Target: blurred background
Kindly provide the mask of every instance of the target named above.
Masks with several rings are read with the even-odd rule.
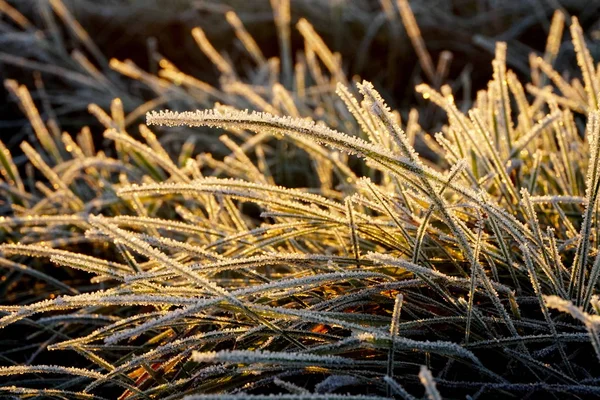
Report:
[[[94,130],[101,126],[87,111],[88,103],[96,103],[101,109],[108,109],[113,98],[121,98],[125,111],[130,112],[158,95],[155,90],[114,70],[108,60],[131,60],[140,70],[156,75],[161,59],[166,59],[183,72],[214,86],[219,86],[219,72],[199,48],[190,34],[193,27],[201,26],[211,44],[234,65],[241,79],[249,81],[255,72],[251,60],[226,17],[228,11],[234,10],[267,59],[281,54],[271,0],[0,0],[0,78],[14,80],[28,87],[45,118],[52,118],[61,129],[68,130],[88,125]],[[491,66],[496,41],[508,42],[507,65],[522,77],[528,78],[530,53],[543,54],[554,10],[562,10],[568,26],[570,16],[577,16],[582,24],[593,58],[600,59],[600,0],[420,0],[409,2],[429,53],[437,66],[443,59],[447,69],[444,80],[457,94],[457,102],[466,106],[492,75]],[[373,82],[393,108],[397,108],[405,117],[409,108],[424,102],[413,93],[415,84],[427,80],[410,41],[395,0],[290,0],[291,56],[294,62],[303,47],[303,38],[295,25],[302,17],[309,21],[328,47],[341,56],[342,68],[349,79],[359,76]],[[19,143],[30,128],[14,97],[2,88],[0,111],[0,135],[8,146]],[[566,78],[576,67],[569,35],[564,35],[554,65],[556,70],[565,72]],[[440,122],[430,113],[420,113],[420,123],[425,128],[434,128]],[[170,108],[212,108],[211,101],[198,104],[170,104]]]

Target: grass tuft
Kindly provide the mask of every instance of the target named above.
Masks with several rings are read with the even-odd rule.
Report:
[[[227,18],[254,65],[244,73],[212,44],[204,29],[195,27],[190,34],[223,77],[218,88],[201,81],[161,58],[156,76],[127,61],[107,60],[60,0],[50,4],[74,37],[102,68],[113,68],[156,96],[131,110],[127,96],[103,105],[90,104],[89,111],[106,129],[102,137],[108,144],[98,150],[88,127],[73,135],[60,131],[37,107],[29,90],[13,80],[5,83],[31,122],[33,136],[21,144],[22,156],[0,141],[1,202],[0,289],[6,300],[0,306],[0,329],[9,336],[22,329],[27,333],[18,350],[27,360],[14,357],[11,349],[0,350],[0,394],[21,397],[153,399],[363,399],[484,396],[581,398],[600,395],[600,306],[598,288],[600,273],[598,194],[600,187],[600,79],[577,18],[571,18],[571,36],[584,83],[555,71],[553,66],[563,34],[564,14],[555,14],[545,56],[532,58],[537,78],[524,84],[507,63],[510,45],[497,42],[490,81],[470,105],[457,102],[451,86],[442,84],[447,72],[443,59],[436,70],[408,2],[383,3],[388,21],[403,21],[430,85],[420,83],[415,91],[447,116],[435,136],[421,128],[416,108],[407,117],[389,107],[371,82],[347,78],[339,55],[331,51],[306,18],[295,26],[306,44],[295,58],[291,51],[290,1],[272,0],[282,57],[266,59],[237,14],[228,10]],[[214,128],[223,131],[217,152],[191,138],[175,151],[165,144],[169,135],[188,132],[195,127],[211,138]],[[89,68],[68,77],[83,84],[113,86],[110,80],[79,54],[73,57]],[[0,1],[15,22],[29,29],[29,21]],[[147,111],[145,123],[133,128],[133,122]]]

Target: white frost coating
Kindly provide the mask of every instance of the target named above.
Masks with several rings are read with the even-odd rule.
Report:
[[[104,375],[88,369],[70,367],[66,367],[54,365],[29,365],[27,366],[18,366],[0,367],[0,376],[8,376],[26,374],[48,373],[73,375],[97,379],[102,379]]]
[[[337,356],[302,353],[273,352],[264,350],[251,351],[247,350],[233,350],[229,351],[207,352],[193,352],[191,357],[193,361],[198,362],[214,363],[223,362],[253,364],[259,363],[292,365],[299,366],[310,366],[351,367],[357,364],[361,364],[361,362],[353,359]]]
[[[324,394],[280,394],[258,395],[254,395],[243,393],[237,394],[217,394],[193,395],[184,397],[184,400],[389,400],[389,398],[377,396],[359,395]]]
[[[600,329],[600,315],[591,315],[586,312],[584,312],[582,308],[574,305],[571,301],[563,299],[557,296],[543,296],[545,303],[548,307],[556,309],[560,311],[565,312],[571,314],[575,318],[582,322],[588,327],[594,329]],[[598,302],[597,295],[595,301]]]
[[[343,387],[347,386],[358,385],[361,381],[357,377],[349,375],[330,375],[322,381],[315,385],[315,391],[318,393],[330,393]]]
[[[425,387],[426,392],[429,400],[442,400],[442,397],[437,389],[436,384],[430,371],[425,366],[421,366],[419,376],[421,382]]]

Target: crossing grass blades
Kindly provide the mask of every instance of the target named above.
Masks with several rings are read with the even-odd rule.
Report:
[[[177,154],[166,150],[148,126],[128,126],[120,99],[114,100],[109,114],[93,104],[89,109],[105,126],[110,149],[96,149],[88,128],[73,136],[50,129],[40,116],[26,87],[9,80],[7,84],[33,125],[36,141],[20,145],[31,166],[19,169],[6,146],[0,145],[2,207],[0,261],[8,304],[0,306],[3,333],[28,332],[19,345],[28,358],[17,363],[6,348],[2,353],[0,394],[24,398],[219,399],[277,399],[490,398],[589,398],[600,396],[600,301],[597,296],[600,271],[598,193],[600,185],[600,66],[593,63],[577,19],[571,18],[570,31],[582,78],[568,81],[552,67],[565,18],[557,12],[545,57],[532,57],[535,80],[524,85],[506,65],[506,44],[497,43],[492,79],[467,111],[456,106],[451,87],[420,84],[415,91],[447,113],[447,124],[434,136],[422,130],[414,113],[406,122],[391,111],[370,82],[348,82],[339,62],[304,19],[297,26],[306,38],[303,58],[280,77],[275,62],[267,62],[234,15],[230,17],[262,74],[247,84],[212,47],[199,27],[192,34],[223,75],[223,88],[204,86],[165,61],[158,77],[133,73],[133,65],[112,60],[113,67],[147,84],[169,85],[181,96],[205,95],[217,102],[211,110],[183,112],[153,110],[146,115],[149,126],[218,128],[229,154],[223,159],[195,151],[191,141]],[[302,165],[307,187],[282,186],[281,162]],[[285,2],[273,2],[278,6],[282,41],[286,40]],[[423,143],[440,161],[416,153],[415,142]]]

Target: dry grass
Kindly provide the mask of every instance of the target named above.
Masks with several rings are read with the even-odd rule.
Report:
[[[598,203],[600,148],[599,73],[577,18],[555,12],[545,53],[528,58],[531,80],[520,80],[510,44],[494,43],[490,83],[466,101],[465,78],[448,81],[447,56],[434,53],[412,22],[412,10],[405,1],[382,2],[384,19],[407,25],[427,83],[419,83],[415,92],[423,99],[409,112],[392,111],[372,84],[350,76],[342,57],[330,50],[307,18],[292,26],[287,0],[272,0],[282,58],[270,58],[232,14],[228,17],[246,55],[242,66],[212,42],[205,26],[192,30],[192,38],[220,76],[218,83],[193,76],[156,52],[155,74],[126,61],[105,58],[58,0],[52,0],[53,11],[81,50],[72,54],[32,51],[23,65],[71,83],[56,93],[38,80],[34,99],[27,87],[9,79],[5,85],[31,123],[31,134],[19,147],[0,145],[2,207],[0,268],[7,271],[0,284],[5,300],[0,308],[2,394],[19,397],[207,399],[254,398],[310,399],[455,398],[591,398],[600,395],[597,372],[600,359],[598,280],[600,273]],[[51,31],[37,31],[13,12],[14,40],[35,40],[35,46],[63,49]],[[97,140],[81,120],[69,120],[66,108],[84,105],[104,128],[103,140]],[[576,51],[577,75],[562,73],[554,67],[569,42]],[[148,111],[146,124],[170,126],[155,132],[136,121]],[[435,135],[419,122],[444,123]],[[63,119],[78,127],[72,133],[62,133]],[[2,59],[9,63],[24,62],[5,53]],[[300,49],[292,42],[295,34],[304,38]],[[48,58],[44,64],[31,64],[42,53]],[[215,141],[215,127],[227,133]],[[153,111],[168,108],[206,111]],[[385,68],[380,83],[390,78]]]

